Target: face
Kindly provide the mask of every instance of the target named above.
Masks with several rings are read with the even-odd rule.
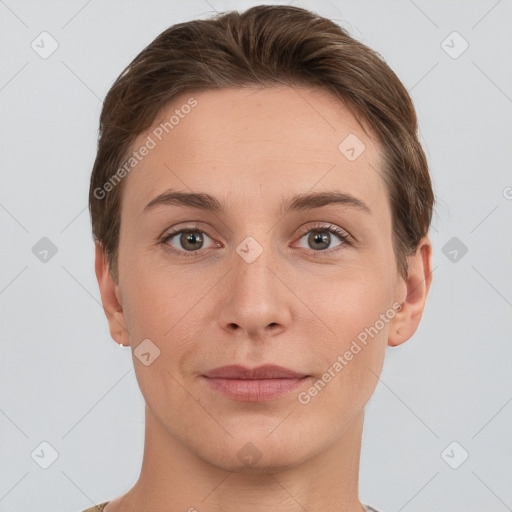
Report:
[[[404,311],[397,313],[397,305],[405,302],[407,286],[398,273],[392,243],[392,221],[389,201],[382,177],[378,143],[364,131],[345,106],[327,91],[310,88],[245,88],[207,91],[182,96],[160,114],[153,127],[137,138],[132,148],[151,147],[126,178],[121,213],[118,284],[110,283],[121,306],[115,318],[127,328],[125,344],[131,344],[137,380],[150,412],[171,437],[208,462],[231,471],[249,471],[244,456],[260,457],[267,467],[288,467],[317,455],[341,439],[354,420],[360,416],[377,383],[389,339]],[[231,364],[251,368],[275,364],[297,373],[298,378],[263,379],[251,382],[212,377],[211,370]],[[174,116],[171,128],[163,129],[160,123]],[[173,196],[176,192],[201,196]]]

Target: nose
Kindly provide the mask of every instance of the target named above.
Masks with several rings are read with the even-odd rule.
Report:
[[[243,251],[234,253],[232,270],[227,274],[224,282],[220,306],[219,320],[221,328],[231,333],[244,338],[259,339],[277,335],[288,328],[292,316],[290,310],[293,294],[286,286],[284,272],[268,249],[263,251],[253,260],[244,257]]]

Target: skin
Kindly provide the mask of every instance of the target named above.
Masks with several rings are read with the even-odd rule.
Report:
[[[118,343],[131,346],[132,354],[142,340],[151,339],[161,353],[148,367],[133,355],[136,377],[146,403],[146,432],[141,476],[132,489],[106,506],[105,512],[141,510],[218,512],[307,511],[357,512],[364,510],[358,498],[358,475],[364,408],[376,386],[388,345],[395,346],[407,341],[418,328],[431,282],[431,241],[423,237],[415,255],[408,258],[409,272],[406,280],[399,276],[392,244],[392,214],[380,171],[380,146],[331,92],[315,88],[272,87],[204,91],[178,97],[132,145],[137,149],[156,126],[193,96],[199,103],[126,177],[121,214],[118,283],[112,278],[100,243],[96,247],[96,274],[112,337]],[[252,367],[271,362],[310,375],[299,388],[274,400],[253,403],[235,401],[209,388],[201,377],[205,371],[232,363]],[[396,301],[402,308],[307,405],[297,401],[298,393],[306,391],[346,352],[357,335],[374,324]],[[348,193],[367,203],[371,213],[341,203],[284,215],[278,210],[285,199],[295,194],[335,190]],[[226,204],[226,214],[162,204],[144,213],[147,203],[170,188],[185,192],[206,192]],[[350,244],[331,234],[323,247],[310,239],[313,225],[337,225],[357,240]],[[178,235],[166,243],[160,243],[163,234],[197,224],[204,239],[187,252]],[[355,161],[349,161],[337,147],[348,134],[355,134],[367,147]],[[247,236],[253,237],[264,251],[248,264],[235,250]],[[236,455],[250,441],[262,457],[250,466]]]

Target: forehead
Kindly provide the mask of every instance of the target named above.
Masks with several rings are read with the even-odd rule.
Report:
[[[136,151],[143,146],[151,147],[130,171],[124,191],[122,216],[140,213],[153,198],[170,188],[188,192],[206,192],[222,200],[237,202],[239,208],[256,208],[267,211],[271,203],[280,203],[286,192],[295,193],[336,190],[364,198],[366,202],[383,208],[386,202],[380,167],[380,148],[372,134],[366,132],[342,102],[327,90],[314,88],[271,87],[210,90],[181,95],[160,112],[151,128],[138,136],[131,149]]]

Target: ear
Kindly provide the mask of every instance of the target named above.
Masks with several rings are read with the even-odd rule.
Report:
[[[121,303],[119,286],[115,281],[110,271],[106,255],[100,242],[95,241],[95,271],[100,291],[104,311],[108,320],[111,337],[120,345],[126,346],[130,345],[123,308]]]
[[[402,344],[413,336],[419,325],[424,309],[432,278],[432,248],[431,243],[428,237],[425,237],[420,240],[416,253],[408,258],[408,273],[406,281],[402,279],[401,296],[398,300],[402,303],[402,308],[391,321],[388,342],[389,346],[396,346]]]

